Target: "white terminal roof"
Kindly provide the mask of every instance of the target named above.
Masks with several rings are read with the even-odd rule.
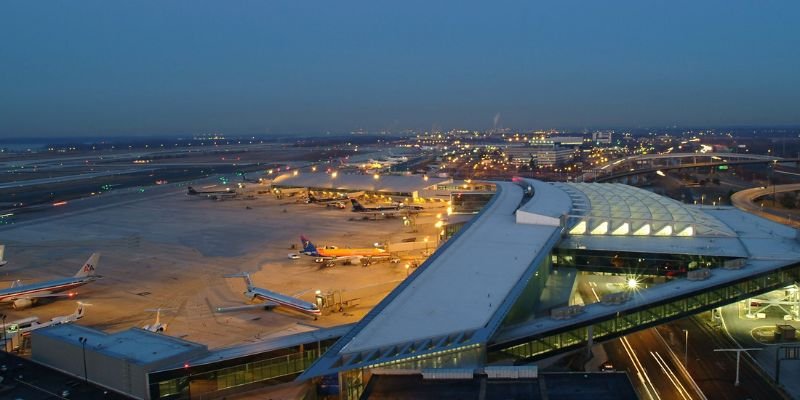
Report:
[[[573,235],[577,234],[635,236],[699,236],[736,237],[735,232],[715,218],[694,207],[642,189],[622,184],[564,183],[554,184],[572,196],[574,205],[573,216],[577,221],[568,232]]]
[[[559,248],[586,249],[608,251],[622,251],[669,254],[708,255],[731,257],[747,257],[748,253],[734,230],[714,216],[706,212],[713,207],[689,205],[639,188],[621,184],[573,183],[554,183],[549,185],[566,193],[572,200],[573,208],[567,219],[567,237],[559,243]]]
[[[440,253],[403,291],[398,293],[342,350],[346,353],[363,351],[384,346],[479,329],[485,326],[536,255],[556,228],[519,225],[515,223],[514,211],[522,200],[522,189],[515,184],[503,182],[492,207],[484,212],[458,239]]]
[[[207,364],[244,357],[250,356],[254,354],[261,354],[290,347],[313,343],[337,338],[343,336],[352,328],[354,324],[345,324],[329,328],[315,329],[304,332],[271,338],[263,340],[253,343],[241,344],[225,348],[216,349],[200,357],[190,360],[190,364],[194,366]],[[164,369],[170,369],[182,366],[182,363]]]
[[[441,183],[450,182],[449,178],[428,177],[421,175],[380,175],[378,179],[371,175],[338,173],[334,178],[332,174],[320,173],[299,172],[296,176],[291,172],[277,176],[272,182],[273,185],[285,187],[300,187],[339,190],[410,193],[416,191],[421,191]]]

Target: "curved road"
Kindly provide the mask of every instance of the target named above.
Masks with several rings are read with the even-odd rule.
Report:
[[[800,222],[796,221],[792,218],[789,218],[770,212],[755,204],[756,199],[772,194],[789,192],[800,191],[800,184],[788,184],[784,185],[777,185],[747,189],[734,193],[731,197],[731,203],[739,209],[785,225],[791,226],[796,228],[800,228]]]

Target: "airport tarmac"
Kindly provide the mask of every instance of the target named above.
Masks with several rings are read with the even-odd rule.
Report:
[[[6,286],[18,279],[30,283],[73,275],[93,251],[103,253],[97,271],[103,279],[77,289],[77,300],[93,304],[78,324],[111,332],[152,323],[155,315],[145,309],[163,308],[162,321],[168,324],[167,334],[218,348],[311,329],[355,322],[408,275],[404,261],[399,263],[381,262],[366,267],[348,265],[322,268],[307,255],[292,261],[286,255],[300,250],[299,235],[304,234],[318,246],[369,247],[375,242],[397,242],[411,238],[436,237],[435,214],[445,211],[443,204],[419,214],[414,227],[404,226],[401,218],[351,221],[353,212],[301,202],[295,196],[279,200],[270,195],[263,195],[254,200],[213,201],[186,196],[184,188],[169,185],[116,203],[103,204],[109,199],[90,199],[74,212],[42,217],[0,229],[0,243],[6,244],[7,265],[0,270],[0,277]],[[315,290],[337,292],[337,299],[351,300],[352,307],[315,319],[290,312],[254,310],[244,312],[214,313],[215,308],[246,304],[244,280],[222,276],[243,271],[251,272],[256,286],[314,301]],[[1,306],[8,321],[36,315],[42,320],[71,313],[75,307],[75,300],[60,299],[17,311],[6,305]],[[401,258],[421,260],[423,254],[406,254]]]

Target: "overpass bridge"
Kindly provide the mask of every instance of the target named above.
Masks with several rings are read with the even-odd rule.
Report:
[[[672,165],[644,168],[635,168],[631,170],[619,172],[599,177],[593,180],[595,182],[608,182],[620,180],[628,177],[662,171],[683,169],[704,168],[712,168],[720,166],[737,165],[766,164],[789,163],[795,163],[800,161],[800,159],[794,158],[789,159],[775,160],[747,160],[725,161],[708,162]]]
[[[602,301],[582,307],[579,316],[563,320],[551,318],[539,319],[503,328],[487,345],[490,359],[499,360],[511,358],[517,363],[525,363],[553,356],[589,345],[593,342],[602,342],[705,311],[750,298],[797,283],[800,279],[800,262],[776,270],[748,271],[714,271],[713,274],[732,278],[726,282],[677,280],[661,287],[638,291],[632,290],[625,300],[625,305],[614,304],[618,299]]]
[[[586,182],[598,182],[609,181],[621,177],[667,169],[673,169],[707,167],[723,165],[751,164],[769,163],[798,162],[798,158],[788,159],[779,157],[746,153],[669,153],[661,154],[634,155],[615,160],[583,173],[579,180]]]

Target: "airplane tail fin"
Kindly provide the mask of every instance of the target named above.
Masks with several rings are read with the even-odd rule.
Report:
[[[99,261],[100,257],[100,253],[95,252],[91,255],[89,259],[85,262],[81,268],[74,276],[77,277],[83,277],[95,275],[95,268]]]
[[[85,316],[85,306],[88,306],[92,304],[84,303],[80,301],[76,303],[78,304],[76,311],[75,310],[74,315],[76,319],[80,319]]]
[[[352,209],[354,211],[365,211],[365,209],[356,199],[352,198],[351,197]]]
[[[303,252],[310,255],[314,255],[317,254],[317,250],[315,246],[309,239],[302,235],[301,234],[300,240],[301,238],[301,243],[303,247]]]
[[[195,195],[199,193],[192,187],[188,185],[187,194],[191,195]]]
[[[0,244],[0,264],[3,264],[4,260],[4,255],[5,245]]]

